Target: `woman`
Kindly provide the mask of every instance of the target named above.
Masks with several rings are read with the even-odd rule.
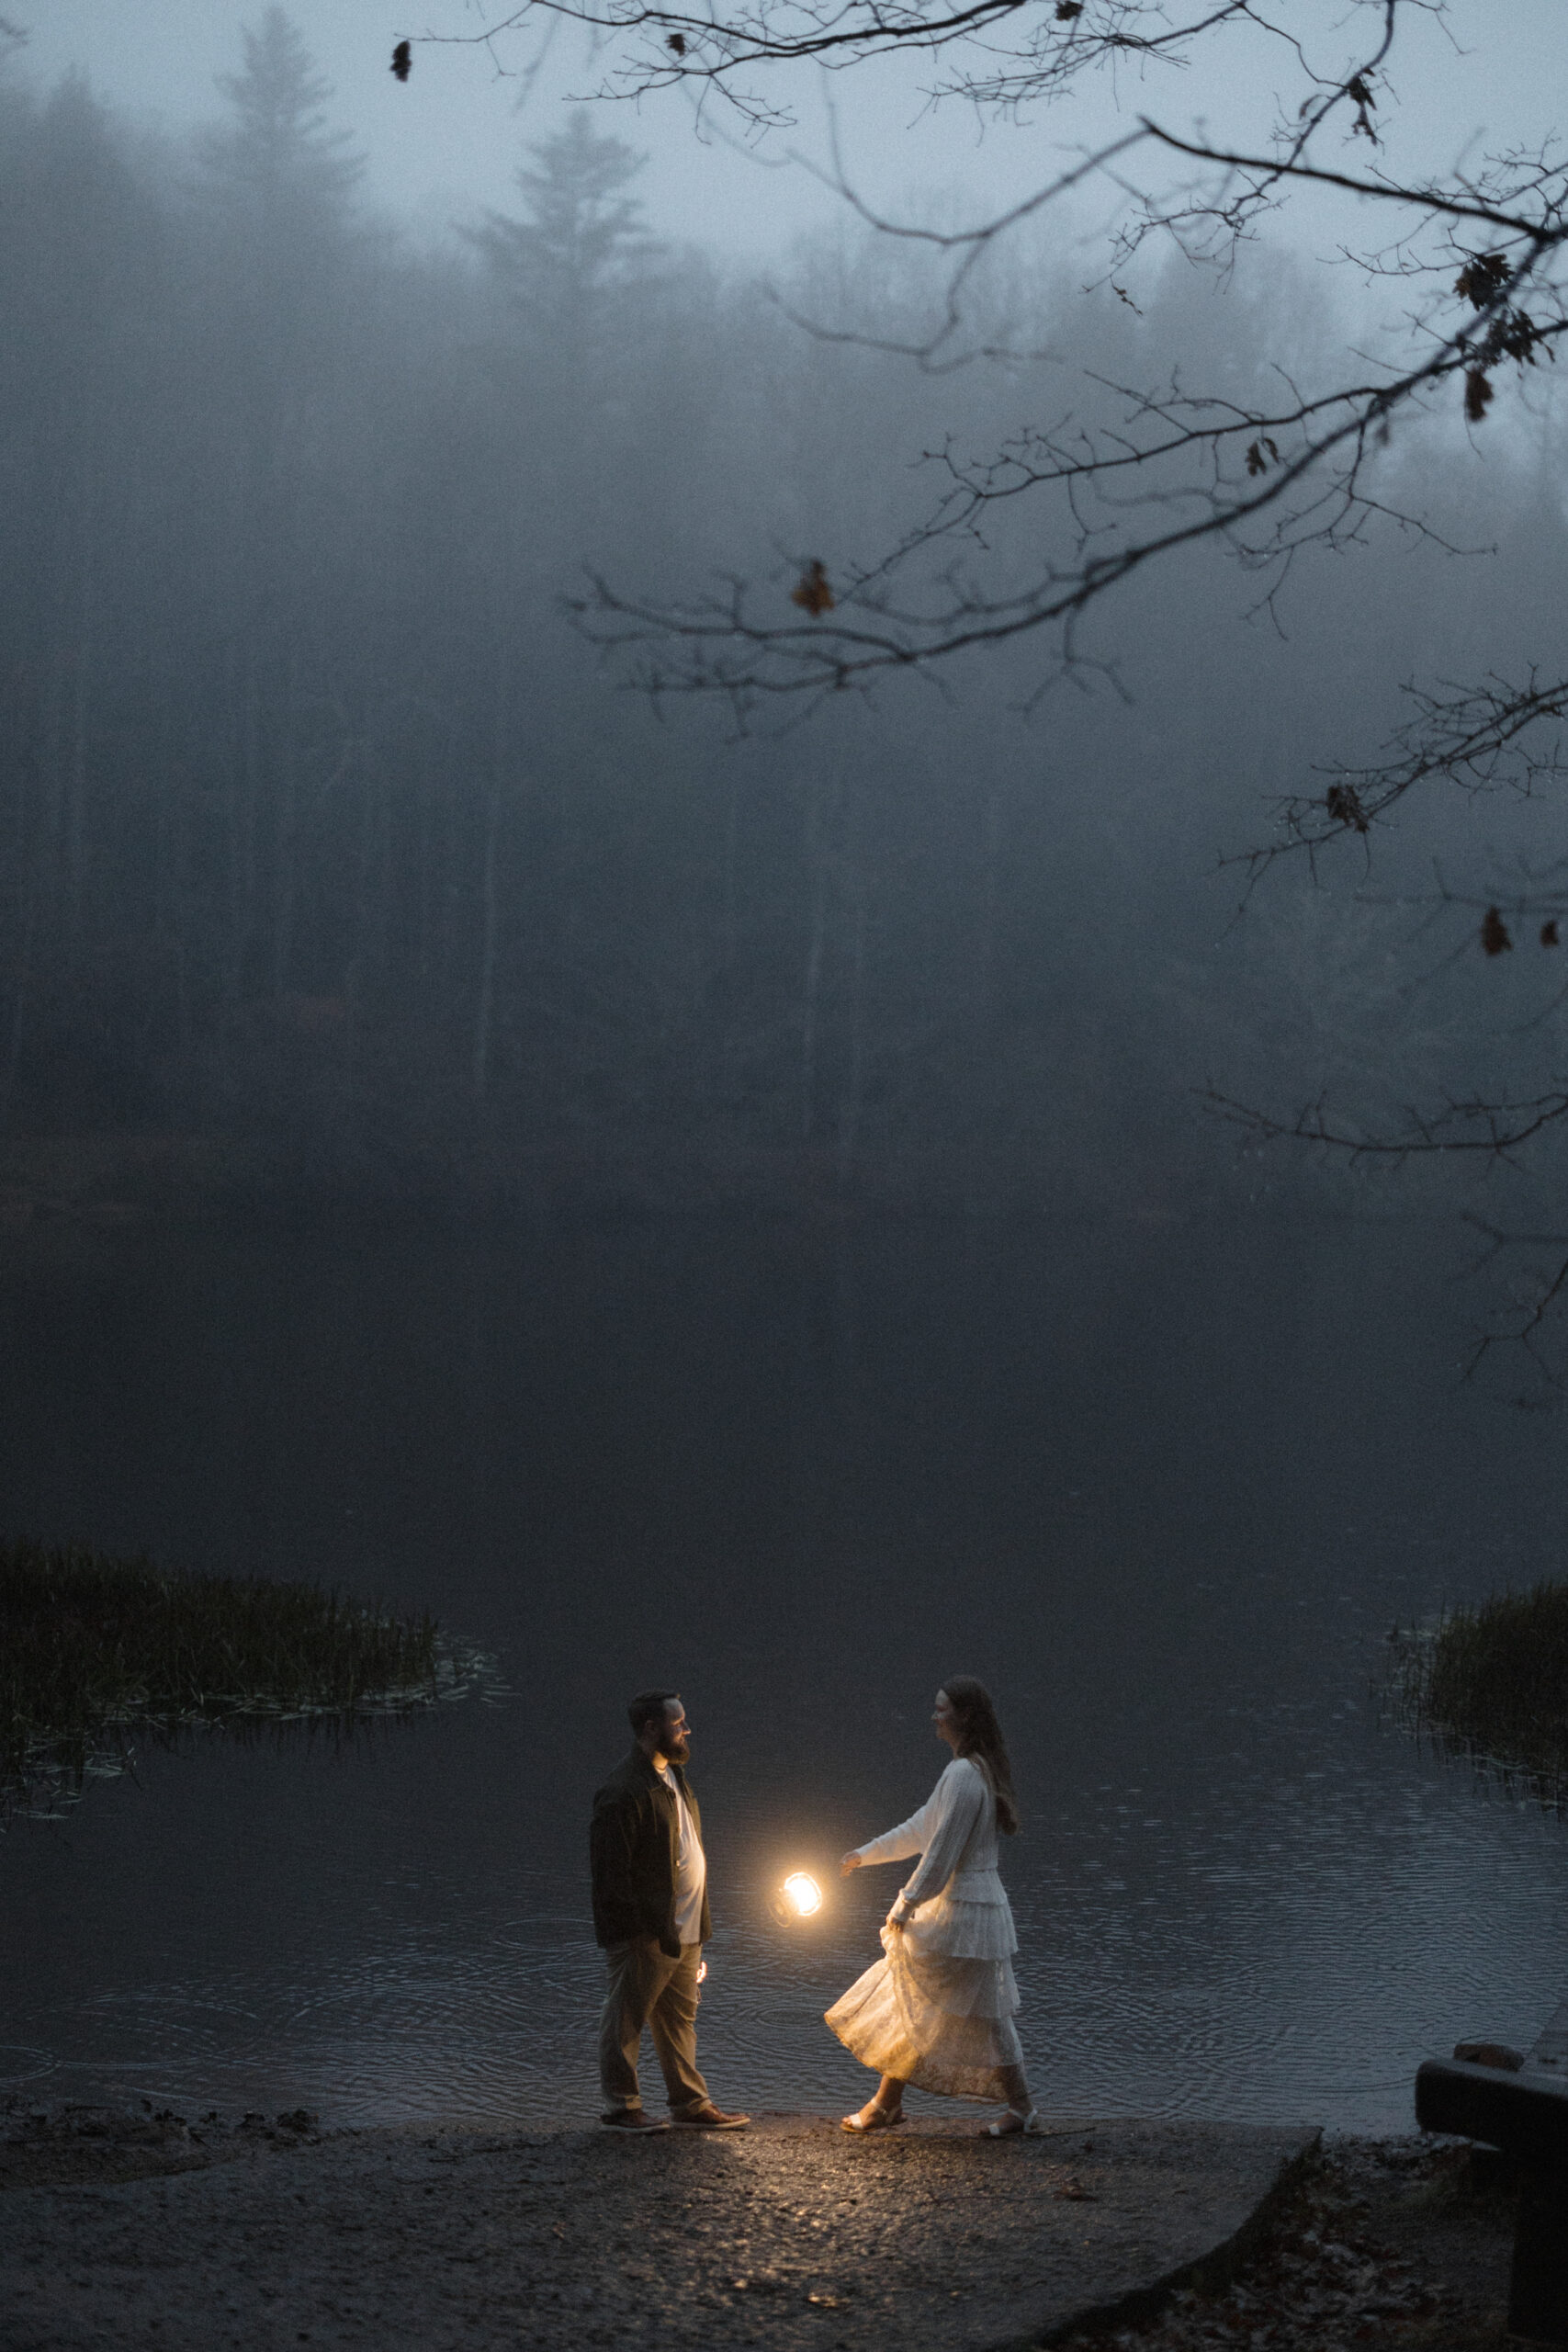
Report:
[[[919,1866],[895,1902],[880,1934],[885,1954],[826,2014],[826,2020],[852,2053],[882,2076],[873,2099],[842,2123],[852,2133],[888,2129],[903,2122],[902,2095],[907,2083],[932,2092],[1007,2101],[1002,2119],[984,2128],[994,2138],[1043,2130],[1031,2103],[1014,2018],[1019,2004],[1010,1957],[1017,1948],[1010,1909],[997,1870],[997,1834],[1019,1827],[1009,1760],[989,1693],[974,1677],[951,1678],[936,1694],[934,1725],[953,1754],[927,1804],[905,1824],[842,1857],[842,1875],[872,1863],[922,1856]]]

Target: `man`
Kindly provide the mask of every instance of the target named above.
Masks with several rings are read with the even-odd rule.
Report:
[[[676,2129],[730,2130],[745,2127],[750,2118],[716,2108],[695,2062],[695,2025],[704,1943],[711,1934],[700,1812],[682,1769],[690,1752],[691,1729],[679,1694],[656,1690],[639,1694],[627,1710],[636,1745],[594,1798],[590,1840],[595,1936],[606,1951],[610,1982],[600,2027],[599,2054],[606,2127],[658,2132],[671,2127],[644,2112],[637,2066],[643,2027],[650,2028]]]

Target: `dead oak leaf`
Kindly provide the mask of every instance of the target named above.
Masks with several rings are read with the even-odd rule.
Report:
[[[1497,251],[1470,256],[1455,283],[1454,291],[1479,311],[1486,309],[1507,284],[1512,273],[1505,255]]]
[[[823,562],[813,559],[791,594],[791,602],[815,617],[834,608],[835,600],[829,588]]]
[[[1380,143],[1371,118],[1371,109],[1373,103],[1369,76],[1363,74],[1356,74],[1346,85],[1346,94],[1355,104],[1357,110],[1352,128],[1352,135],[1365,135],[1373,145]]]
[[[1370,820],[1354,786],[1335,783],[1325,793],[1324,805],[1327,815],[1334,822],[1364,835],[1370,831]]]

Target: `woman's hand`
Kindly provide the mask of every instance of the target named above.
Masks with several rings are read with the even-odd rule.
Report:
[[[885,1923],[885,1928],[895,1933],[902,1933],[907,1923],[903,1917],[890,1913]]]
[[[863,1866],[862,1860],[858,1852],[852,1851],[847,1853],[841,1858],[840,1868],[840,1875],[846,1877]]]

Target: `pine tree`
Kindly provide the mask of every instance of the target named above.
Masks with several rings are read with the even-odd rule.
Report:
[[[234,437],[236,501],[229,529],[234,618],[231,695],[235,734],[224,824],[230,899],[225,995],[231,1004],[258,982],[264,961],[276,994],[289,985],[297,890],[298,684],[314,632],[302,625],[301,588],[313,542],[313,471],[333,388],[343,369],[344,289],[351,262],[351,193],[363,167],[345,133],[329,129],[324,110],[331,93],[291,18],[276,4],[243,32],[243,70],[218,82],[231,108],[230,120],[200,144],[209,242],[208,342],[220,362],[212,389]]]
[[[659,248],[641,230],[642,205],[622,192],[647,160],[622,141],[595,132],[586,107],[573,112],[565,130],[528,149],[536,168],[520,167],[513,179],[528,201],[531,218],[522,220],[493,211],[471,237],[534,334],[555,353],[568,370],[589,368],[603,356],[613,303],[643,278]]]
[[[317,73],[301,34],[280,6],[269,6],[258,26],[243,28],[244,63],[240,74],[220,77],[218,85],[232,106],[232,121],[205,141],[203,153],[213,192],[255,229],[276,235],[344,212],[348,195],[363,171],[363,161],[350,152],[350,134],[327,129],[324,109],[332,86]]]

